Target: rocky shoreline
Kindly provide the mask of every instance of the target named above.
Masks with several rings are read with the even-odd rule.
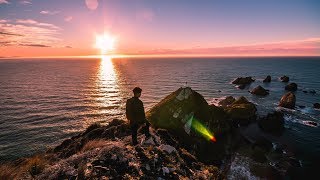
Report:
[[[268,136],[278,137],[285,130],[283,114],[279,112],[270,113],[264,117],[260,117],[256,114],[257,110],[255,105],[244,97],[235,98],[230,96],[221,101],[218,106],[208,104],[202,95],[188,87],[180,88],[166,97],[147,112],[147,118],[151,124],[151,130],[152,138],[146,140],[144,135],[139,135],[138,139],[140,143],[136,146],[131,146],[131,132],[128,124],[125,120],[114,119],[105,126],[94,124],[90,126],[82,133],[64,141],[58,146],[45,152],[29,158],[25,158],[0,166],[0,179],[124,179],[221,179],[246,178],[239,176],[237,162],[241,164],[243,159],[250,159],[240,166],[247,167],[251,175],[258,178],[277,179],[289,178],[295,175],[294,171],[302,166],[299,160],[295,159],[293,154],[280,146],[275,146]],[[246,86],[255,80],[247,76],[244,80],[238,78],[234,84]],[[290,105],[282,107],[295,108],[290,104],[291,92],[287,96],[281,98],[280,105],[282,101]],[[261,95],[267,95],[262,87],[257,87],[257,92],[263,91]],[[265,82],[270,82],[271,78],[267,77]],[[286,81],[290,78],[281,78]]]

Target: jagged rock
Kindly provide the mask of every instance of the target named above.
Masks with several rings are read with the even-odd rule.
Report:
[[[164,144],[160,145],[159,147],[161,150],[166,152],[170,154],[173,152],[176,152],[177,154],[177,150],[172,146]]]
[[[290,91],[296,91],[297,89],[297,84],[295,83],[291,83],[285,86],[285,90]]]
[[[106,126],[102,126],[98,124],[94,124],[88,127],[85,132],[66,140],[60,145],[55,148],[54,148],[53,152],[59,154],[57,155],[61,158],[67,158],[80,151],[82,148],[88,141],[96,139],[113,139],[116,137],[121,138],[119,137],[127,136],[131,134],[129,124],[122,120],[114,119]]]
[[[232,84],[240,85],[244,85],[243,84],[247,85],[255,81],[252,77],[239,77],[233,81]]]
[[[175,138],[167,131],[169,130],[163,129],[157,129],[156,133],[160,136],[162,143],[168,144],[173,146],[177,146],[179,144]]]
[[[232,119],[238,122],[239,124],[244,125],[248,124],[248,123],[256,118],[256,112],[257,110],[254,104],[248,101],[245,97],[242,96],[234,102],[228,107],[225,108],[225,109],[227,113],[231,118]]]
[[[205,158],[204,160],[210,162],[221,158],[225,152],[224,148],[225,148],[224,142],[218,143],[215,146],[212,140],[213,136],[227,136],[230,129],[230,123],[227,115],[222,108],[213,105],[209,105],[206,101],[200,94],[188,87],[186,88],[180,88],[162,100],[147,112],[147,119],[151,122],[152,127],[165,129],[175,136],[180,146],[194,152],[199,159]],[[211,151],[212,155],[208,156],[204,149],[210,149],[211,145],[217,147]],[[177,145],[171,145],[175,147]]]
[[[218,104],[223,107],[226,107],[232,104],[235,100],[235,98],[231,96],[227,96],[225,99],[221,100]]]
[[[249,93],[254,94],[260,96],[265,96],[269,94],[269,90],[264,89],[263,87],[259,85],[259,86],[256,87]]]
[[[266,117],[260,118],[260,120],[258,122],[259,127],[263,130],[267,132],[278,134],[280,134],[284,129],[284,120],[283,113],[279,112],[275,111],[277,112],[269,113]]]
[[[280,77],[280,80],[283,82],[289,82],[289,77],[285,76],[281,76],[283,77]]]
[[[317,109],[320,109],[320,103],[314,103],[313,107]]]
[[[269,74],[263,81],[264,83],[268,83],[271,82],[271,76]]]
[[[191,136],[191,127],[194,120],[198,121],[207,127],[212,131],[218,134],[228,130],[228,125],[225,119],[224,113],[216,109],[220,108],[209,106],[205,99],[200,94],[188,87],[184,88],[180,88],[176,91],[172,93],[161,101],[147,112],[147,119],[149,120],[153,127],[165,129],[169,130],[169,132],[181,138],[187,135]],[[213,111],[219,111],[216,113]]]
[[[287,108],[292,109],[295,107],[296,98],[294,94],[291,92],[289,92],[287,93],[281,97],[279,104],[279,106]]]

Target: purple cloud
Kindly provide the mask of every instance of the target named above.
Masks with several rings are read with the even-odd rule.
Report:
[[[0,0],[0,4],[11,4],[6,0]]]
[[[54,15],[60,13],[60,11],[54,11],[44,10],[40,12],[40,14],[49,15]]]

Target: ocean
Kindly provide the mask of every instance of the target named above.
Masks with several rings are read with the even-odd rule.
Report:
[[[35,153],[43,151],[82,131],[91,124],[97,122],[104,124],[115,118],[125,119],[125,101],[132,96],[132,90],[136,85],[143,89],[141,98],[144,103],[146,111],[167,95],[181,87],[188,86],[202,94],[209,103],[213,103],[222,97],[231,95],[235,97],[244,96],[257,105],[259,115],[264,115],[278,109],[277,105],[282,95],[286,92],[283,87],[287,84],[280,81],[279,77],[285,75],[290,77],[290,82],[298,83],[298,89],[295,93],[297,101],[295,110],[285,110],[285,131],[278,141],[293,151],[301,162],[306,165],[314,159],[319,159],[320,147],[320,111],[313,108],[313,103],[320,102],[320,57],[272,57],[258,58],[254,57],[204,58],[166,58],[162,57],[152,58],[131,58],[127,57],[117,58],[102,57],[104,58],[72,58],[0,59],[0,162],[29,156]],[[257,80],[246,89],[242,90],[238,89],[231,83],[236,77],[252,76]],[[252,89],[258,85],[270,90],[270,95],[263,97],[252,96],[248,91]],[[273,82],[266,84],[262,82],[267,75],[271,75]],[[310,125],[309,121],[316,122],[317,126]],[[313,89],[316,93],[310,93]]]

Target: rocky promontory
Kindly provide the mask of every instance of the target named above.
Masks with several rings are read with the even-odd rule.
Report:
[[[111,120],[107,125],[93,124],[80,134],[65,140],[58,146],[48,149],[45,153],[37,154],[31,157],[20,159],[0,166],[0,179],[225,179],[234,177],[234,162],[237,161],[238,155],[253,159],[252,171],[257,177],[266,178],[280,178],[286,176],[286,172],[292,167],[289,158],[278,152],[272,151],[272,143],[261,136],[261,133],[249,135],[239,129],[239,127],[257,124],[256,106],[244,97],[235,98],[227,97],[224,103],[220,103],[221,106],[209,105],[202,95],[188,87],[176,90],[163,99],[146,113],[150,126],[151,137],[147,138],[140,132],[138,138],[139,144],[134,146],[131,143],[131,131],[127,120],[115,119]],[[283,117],[275,113],[259,120],[260,128],[266,132],[283,131]],[[271,154],[281,158],[285,165],[277,169],[271,165],[268,159]],[[250,136],[256,136],[253,140]]]

